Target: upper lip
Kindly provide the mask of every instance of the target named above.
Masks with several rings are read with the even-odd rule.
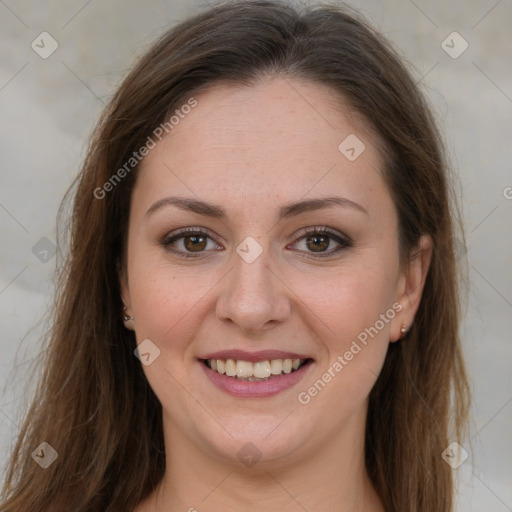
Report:
[[[240,360],[254,362],[276,359],[309,359],[309,357],[303,354],[288,352],[277,350],[265,350],[249,352],[247,351],[234,349],[236,350],[222,350],[202,356],[200,359],[220,359],[224,360],[229,359]]]

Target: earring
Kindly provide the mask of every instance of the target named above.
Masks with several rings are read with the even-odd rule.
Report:
[[[126,322],[130,321],[134,319],[133,316],[127,316],[125,313],[127,309],[127,308],[125,305],[123,308],[123,318],[124,322]]]
[[[403,338],[404,337],[407,335],[408,331],[407,325],[405,324],[406,323],[402,324],[400,331],[402,335],[401,337]]]

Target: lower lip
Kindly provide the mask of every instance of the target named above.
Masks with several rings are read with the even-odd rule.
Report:
[[[233,378],[219,373],[210,369],[204,362],[200,361],[199,362],[210,381],[220,389],[235,397],[248,398],[263,398],[273,396],[295,385],[309,370],[312,365],[311,360],[297,370],[288,374],[283,374],[265,381],[246,381]]]

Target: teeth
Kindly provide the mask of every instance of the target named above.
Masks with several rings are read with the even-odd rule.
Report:
[[[239,359],[236,363],[236,375],[241,378],[244,378],[253,376],[253,365],[251,362],[240,360]]]
[[[265,361],[261,362],[255,362],[253,365],[253,373],[254,377],[263,378],[269,377],[271,373],[271,370],[269,361]]]
[[[272,360],[271,363],[271,373],[274,375],[278,375],[282,373],[283,365],[282,360]]]
[[[226,362],[225,367],[225,371],[227,376],[234,377],[237,373],[237,365],[234,359],[227,359]]]
[[[298,369],[305,360],[288,358],[284,359],[266,360],[253,363],[248,361],[230,359],[224,360],[220,359],[212,360],[207,360],[207,364],[213,371],[243,380],[255,381],[260,380],[267,380],[273,376],[290,373]]]

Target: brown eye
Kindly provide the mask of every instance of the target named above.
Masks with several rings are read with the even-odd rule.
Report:
[[[315,227],[304,229],[299,233],[300,237],[294,245],[302,252],[313,257],[327,257],[335,254],[343,250],[353,246],[352,241],[346,236],[342,234],[325,227]]]
[[[315,252],[323,252],[328,248],[329,244],[329,237],[325,235],[311,235],[306,238],[306,244],[309,249]]]
[[[171,252],[180,256],[187,257],[197,257],[207,253],[214,249],[218,250],[222,248],[213,241],[213,240],[206,231],[198,228],[184,228],[168,235],[161,243],[167,251]]]
[[[204,236],[188,235],[183,237],[185,249],[192,252],[196,252],[204,250],[207,244],[207,237]]]

